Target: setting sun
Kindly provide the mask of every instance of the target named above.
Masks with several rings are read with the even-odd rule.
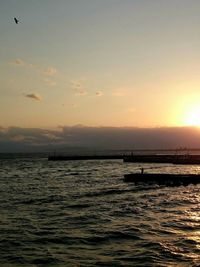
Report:
[[[184,120],[186,125],[195,126],[199,126],[200,128],[200,106],[196,106],[192,108],[187,112],[186,112]]]

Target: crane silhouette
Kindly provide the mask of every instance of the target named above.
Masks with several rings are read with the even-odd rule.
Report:
[[[14,20],[17,25],[19,22],[19,20],[15,17],[14,16]]]

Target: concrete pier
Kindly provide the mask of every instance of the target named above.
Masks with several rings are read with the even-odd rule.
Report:
[[[158,155],[160,154],[150,155],[134,155],[134,154],[132,155],[124,156],[123,161],[124,159],[124,162],[143,163],[163,163],[182,164],[200,164],[200,155],[178,155],[174,154],[168,155],[164,154]]]
[[[129,174],[125,174],[124,177],[124,181],[127,182],[142,183],[156,183],[162,185],[181,185],[196,184],[200,183],[200,174],[176,174],[158,173],[133,173]]]
[[[91,155],[75,156],[71,156],[57,155],[53,155],[48,157],[48,160],[53,161],[59,161],[63,160],[67,161],[84,160],[98,160],[121,159],[122,161],[123,157],[122,155]]]

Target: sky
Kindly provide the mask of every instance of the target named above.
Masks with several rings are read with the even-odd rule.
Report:
[[[200,65],[200,15],[200,1],[193,0],[66,0],[0,0],[0,130],[8,133],[10,129],[34,129],[59,130],[68,127],[74,128],[78,126],[87,128],[112,127],[133,127],[146,128],[200,126],[200,81],[199,77]],[[14,21],[14,16],[20,21],[17,25]]]

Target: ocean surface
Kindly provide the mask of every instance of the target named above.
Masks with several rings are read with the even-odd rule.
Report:
[[[27,157],[22,155],[9,158],[0,157],[0,267],[21,266],[68,266],[72,267],[79,266],[168,266],[200,266],[200,185],[194,185],[174,187],[169,187],[154,185],[136,185],[122,181],[124,174],[136,171],[140,168],[142,164],[128,163],[124,163],[120,160],[78,161],[48,161],[46,157],[37,155]],[[144,169],[149,172],[186,173],[200,173],[200,166],[187,166],[164,164],[143,164]]]

